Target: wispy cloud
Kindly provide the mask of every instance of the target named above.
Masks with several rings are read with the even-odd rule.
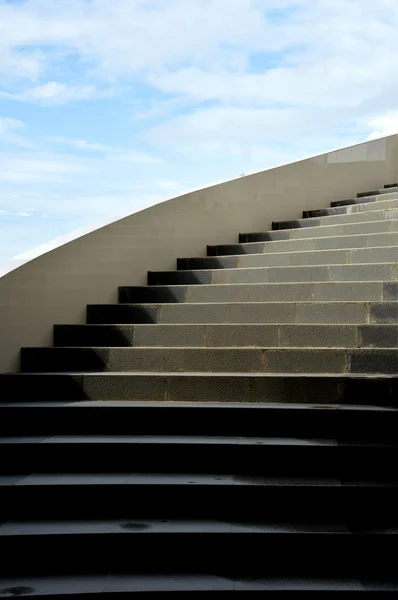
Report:
[[[111,94],[110,91],[99,93],[94,85],[82,86],[73,86],[56,82],[50,82],[48,83],[27,89],[19,93],[13,93],[0,91],[0,98],[21,102],[26,102],[37,103],[46,106],[65,104],[69,102],[74,102],[93,99],[93,98]]]
[[[17,119],[12,118],[0,117],[0,143],[4,143],[31,149],[35,148],[35,144],[24,136],[19,133],[25,126],[24,122]]]
[[[94,143],[81,139],[71,139],[60,136],[47,136],[46,141],[61,145],[67,146],[86,153],[99,153],[103,154],[112,160],[142,163],[158,163],[163,161],[159,158],[132,148],[116,146],[100,143]]]

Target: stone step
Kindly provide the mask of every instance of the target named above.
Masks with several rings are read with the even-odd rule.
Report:
[[[149,286],[164,285],[194,285],[209,284],[268,283],[291,282],[332,282],[377,281],[392,282],[398,280],[398,260],[391,263],[354,264],[325,266],[319,265],[305,266],[262,267],[227,269],[148,272],[147,282]],[[396,253],[398,258],[398,247]]]
[[[30,373],[41,372],[45,373],[58,372],[192,372],[305,373],[348,373],[395,374],[398,370],[398,348],[392,348],[315,348],[295,348],[291,347],[263,348],[209,347],[203,348],[163,347],[74,348],[70,347],[21,348],[21,370]]]
[[[198,325],[186,324],[146,325],[55,325],[54,330],[54,346],[59,347],[163,347],[307,347],[311,348],[318,347],[379,348],[398,347],[398,329],[396,324],[388,325],[319,325],[237,324],[233,325],[215,324]]]
[[[332,438],[339,441],[358,440],[395,440],[398,421],[398,410],[393,408],[361,405],[355,406],[334,404],[260,403],[215,403],[152,401],[143,402],[133,401],[95,401],[88,400],[73,402],[0,402],[0,432],[2,436],[107,435],[148,435],[197,436],[262,436],[273,437]]]
[[[303,301],[307,302],[338,301],[351,301],[378,302],[398,300],[398,282],[365,281],[367,282],[353,281],[355,282],[326,282],[274,283],[180,285],[176,286],[131,286],[119,288],[119,303],[190,303],[267,302]]]
[[[285,240],[252,242],[233,244],[226,244],[211,246],[207,246],[207,255],[214,257],[229,255],[272,253],[308,251],[320,250],[373,248],[387,246],[398,246],[398,232],[378,233],[343,235],[327,237],[314,237],[306,239],[293,239]],[[282,234],[285,232],[275,232],[275,234]]]
[[[395,324],[398,320],[398,303],[393,301],[387,302],[362,302],[358,301],[344,302],[288,302],[283,300],[278,302],[236,302],[224,303],[220,302],[212,303],[131,304],[87,305],[87,324],[209,324],[213,323],[222,324],[246,323],[251,324],[257,323],[296,324],[312,323],[317,324]]]
[[[56,572],[57,576],[78,573],[83,563],[88,574],[124,572],[138,576],[157,569],[163,573],[163,585],[169,572],[170,580],[163,591],[179,588],[175,576],[176,564],[180,573],[201,572],[216,572],[236,577],[254,571],[264,575],[258,545],[272,546],[272,554],[267,562],[267,571],[279,576],[296,572],[298,563],[303,573],[315,575],[326,560],[329,564],[328,576],[343,572],[348,560],[352,571],[357,574],[380,562],[380,550],[390,553],[396,541],[398,529],[391,525],[388,531],[385,522],[373,522],[369,525],[356,521],[312,521],[308,523],[286,519],[279,521],[264,518],[260,520],[184,519],[107,519],[82,521],[74,520],[10,521],[0,526],[0,547],[3,556],[2,565],[9,577],[40,573]],[[233,580],[221,579],[215,589],[233,590]],[[306,548],[305,556],[298,557],[303,544]],[[358,582],[350,588],[358,590],[364,589]],[[59,555],[67,555],[69,560],[60,562]],[[241,557],[242,544],[247,549]],[[87,593],[94,591],[87,586]],[[187,590],[197,587],[190,585]]]
[[[217,474],[214,470],[210,473],[198,474],[190,470],[183,474],[152,472],[154,473],[112,472],[98,471],[98,462],[95,473],[38,474],[26,475],[2,476],[0,480],[0,495],[2,499],[3,520],[37,519],[125,519],[129,517],[134,522],[138,519],[212,519],[231,520],[264,519],[264,506],[267,506],[267,519],[286,520],[286,506],[289,506],[289,520],[312,521],[324,519],[326,507],[329,520],[361,521],[372,523],[371,518],[379,514],[396,522],[396,507],[398,499],[398,490],[396,484],[380,477],[373,480],[366,478],[311,477],[280,475],[267,475],[263,468],[263,476],[256,475],[246,469],[240,474],[235,470],[230,474]],[[301,447],[307,450],[321,451],[323,447]],[[335,446],[332,450],[345,451],[344,447]],[[369,466],[372,471],[378,466],[370,461]],[[382,452],[376,447],[375,457]],[[275,462],[271,460],[271,466],[276,469]],[[291,454],[299,448],[294,445]],[[356,456],[367,453],[359,451]],[[395,565],[395,552],[392,556]]]
[[[248,254],[244,255],[211,257],[183,258],[177,260],[177,270],[192,270],[240,268],[296,266],[330,265],[386,263],[398,263],[398,246],[387,247],[352,249],[302,251],[273,253]]]
[[[117,374],[108,372],[87,374],[77,373],[36,374],[20,373],[0,374],[0,403],[28,401],[35,402],[61,402],[93,400],[104,401],[117,401],[224,402],[251,403],[264,402],[321,404],[370,405],[398,407],[398,375],[357,375],[349,374],[331,375],[301,374],[215,373],[176,373],[155,372]]]
[[[377,234],[398,232],[398,223],[395,211],[391,211],[390,220],[381,220],[340,224],[334,224],[318,225],[315,227],[305,227],[301,228],[296,226],[292,229],[283,229],[276,231],[245,233],[239,234],[239,242],[243,244],[250,242],[272,241],[325,238],[344,236],[351,236],[367,234]]]
[[[242,473],[246,471],[266,477],[335,477],[341,479],[365,478],[391,481],[395,475],[398,456],[398,445],[391,440],[363,442],[357,441],[338,441],[332,438],[302,438],[297,431],[294,437],[199,436],[115,435],[32,436],[0,437],[0,474],[5,475],[16,473],[85,473],[108,472],[125,473],[130,470],[136,473],[169,473],[171,464],[174,473]]]
[[[389,220],[396,220],[398,217],[398,201],[396,201],[397,207],[389,209],[368,211],[353,212],[342,214],[314,217],[287,221],[273,222],[272,227],[273,231],[284,230],[288,230],[296,228],[308,228],[338,225],[344,225],[356,223],[375,222]]]
[[[342,206],[348,206],[346,205],[365,203],[378,201],[381,199],[380,196],[384,197],[388,197],[388,195],[393,194],[398,192],[397,186],[386,188],[380,190],[376,190],[369,192],[362,192],[357,194],[357,198],[355,200],[354,198],[346,200],[336,201],[331,202],[331,207]]]
[[[381,195],[390,193],[391,190],[397,191],[397,184],[387,184],[383,188],[376,190],[369,191],[363,192],[358,193],[357,196],[359,198],[368,197],[372,195]]]
[[[370,202],[343,206],[309,210],[303,211],[303,219],[324,217],[338,215],[347,215],[360,213],[369,211],[382,210],[389,210],[398,208],[398,194],[396,193],[389,196],[387,200],[384,195],[382,200],[378,200],[374,202]]]
[[[79,574],[56,577],[27,577],[8,579],[0,579],[0,592],[5,598],[23,594],[34,593],[36,597],[51,598],[61,597],[66,600],[83,597],[89,594],[91,598],[103,597],[107,599],[120,598],[122,594],[135,595],[146,593],[164,595],[165,592],[195,592],[195,598],[202,598],[206,593],[213,592],[257,591],[282,592],[289,591],[327,593],[328,598],[332,593],[356,591],[381,592],[398,590],[398,581],[392,577],[382,576],[347,578],[346,574],[339,577],[335,575],[320,578],[315,575],[298,576],[271,574],[266,578],[260,569],[258,576],[251,574],[244,577],[232,573],[226,576],[223,572],[213,574],[201,573],[183,573],[175,571],[171,574],[165,574],[160,570],[149,574],[132,574],[129,570],[124,574],[99,575],[83,576]]]

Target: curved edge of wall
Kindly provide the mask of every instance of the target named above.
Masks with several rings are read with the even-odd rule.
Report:
[[[147,270],[171,270],[175,268],[177,257],[205,256],[207,244],[237,242],[239,232],[270,229],[272,220],[294,219],[300,217],[302,210],[329,206],[331,201],[355,196],[357,192],[380,188],[398,180],[398,134],[328,153],[195,191],[166,201],[104,226],[52,250],[26,263],[0,278],[0,371],[15,371],[19,369],[19,353],[21,347],[51,345],[53,325],[57,323],[84,323],[86,304],[116,303],[118,285],[145,285]]]

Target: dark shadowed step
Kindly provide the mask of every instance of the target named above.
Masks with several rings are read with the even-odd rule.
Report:
[[[215,373],[147,373],[125,373],[121,374],[101,373],[80,375],[76,374],[32,374],[20,373],[0,374],[0,402],[41,402],[94,400],[111,401],[179,401],[212,402],[267,402],[325,404],[372,405],[392,407],[398,407],[398,375],[373,376],[352,374],[329,375],[297,374]]]
[[[397,432],[398,414],[396,409],[376,406],[356,406],[332,404],[236,403],[155,402],[121,401],[87,401],[72,402],[19,402],[0,403],[0,431],[3,436],[88,435],[150,435],[225,436],[265,436],[315,438],[332,438],[338,441],[351,440],[394,440]]]

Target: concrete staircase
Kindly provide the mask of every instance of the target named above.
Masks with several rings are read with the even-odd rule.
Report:
[[[54,325],[54,347],[21,349],[21,373],[0,374],[0,508],[1,596],[36,595],[65,598],[85,594],[101,598],[144,592],[270,590],[397,591],[398,520],[397,436],[398,354],[398,196],[396,184],[318,210],[306,211],[300,220],[274,223],[272,231],[240,234],[238,244],[208,246],[207,257],[177,259],[177,271],[148,273],[148,287],[120,287],[118,304],[87,306],[87,325]]]

